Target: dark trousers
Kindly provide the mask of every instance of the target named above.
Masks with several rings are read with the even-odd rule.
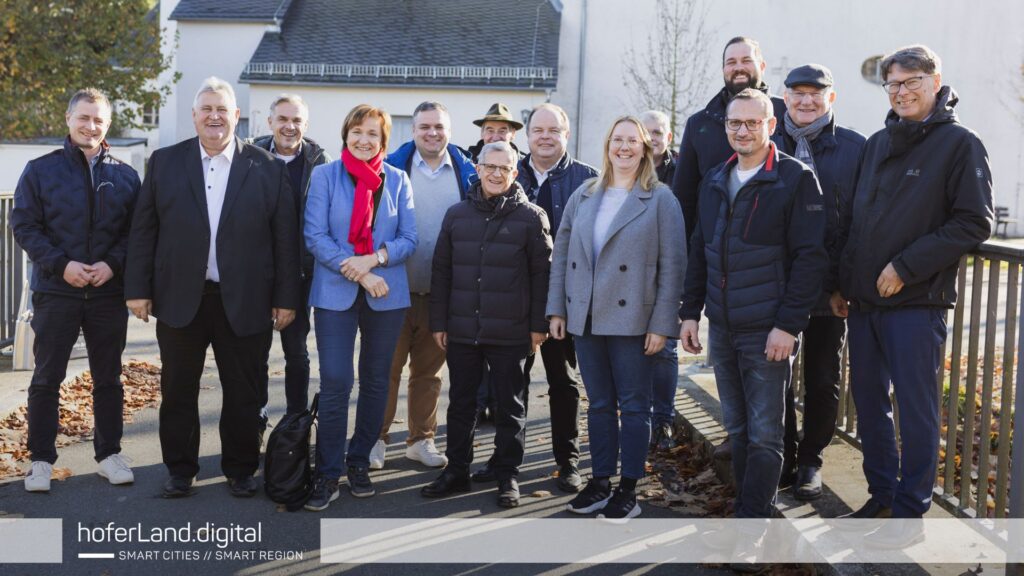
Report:
[[[552,449],[556,463],[560,466],[577,463],[579,458],[579,432],[580,396],[575,345],[572,336],[567,334],[565,339],[561,340],[550,338],[541,345],[540,353],[548,380],[548,395],[550,402]],[[528,411],[530,373],[537,353],[527,357],[524,369],[525,388],[524,393]]]
[[[846,327],[845,319],[832,316],[811,317],[807,328],[803,334],[803,378],[805,394],[804,401],[802,438],[797,432],[794,389],[790,385],[786,399],[786,422],[784,460],[784,471],[795,466],[812,466],[820,468],[823,464],[822,454],[833,438],[837,417],[841,371],[842,350]]]
[[[930,507],[938,460],[940,413],[937,379],[944,357],[946,331],[946,310],[919,308],[864,312],[852,310],[848,318],[851,386],[858,417],[857,430],[863,449],[863,468],[871,497],[886,506],[891,506],[893,516],[899,518],[921,517]],[[900,414],[900,450],[897,445],[890,392],[895,392]]]
[[[119,295],[88,299],[38,293],[34,293],[31,325],[35,335],[34,343],[35,367],[28,392],[28,447],[33,461],[45,461],[53,464],[57,458],[55,443],[59,421],[60,384],[65,380],[69,358],[80,331],[84,334],[92,377],[95,431],[93,441],[96,462],[121,451],[120,445],[123,429],[123,388],[121,382],[121,356],[125,346],[128,314],[124,301]]]
[[[207,348],[212,344],[223,395],[219,424],[221,444],[221,469],[226,477],[237,478],[254,474],[259,466],[259,417],[261,381],[260,376],[268,334],[264,332],[241,337],[234,333],[227,318],[219,290],[209,286],[205,291],[197,314],[187,326],[174,328],[158,320],[156,333],[162,360],[160,421],[159,430],[163,460],[172,476],[194,477],[199,472],[200,420],[198,401],[200,381],[203,372]]]
[[[447,353],[450,380],[449,405],[447,413],[447,440],[446,455],[449,460],[447,469],[461,476],[468,475],[474,452],[473,448],[477,411],[477,392],[482,386],[483,367],[487,366],[488,382],[493,389],[496,408],[494,416],[495,431],[495,451],[490,464],[498,479],[516,477],[524,458],[526,413],[524,394],[525,390],[524,371],[528,356],[528,345],[517,346],[475,345],[449,343]]]
[[[310,331],[310,309],[308,305],[308,298],[312,281],[310,277],[303,281],[300,306],[296,313],[294,321],[279,333],[285,361],[285,380],[286,412],[291,413],[302,413],[308,406],[308,389],[310,374],[310,364],[307,343],[308,335]],[[272,336],[267,342],[263,361],[261,397],[260,408],[266,407],[269,399],[269,356],[273,341]]]

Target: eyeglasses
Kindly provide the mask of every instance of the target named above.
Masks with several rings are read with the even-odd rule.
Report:
[[[905,86],[909,90],[918,90],[922,85],[924,79],[934,76],[934,74],[926,75],[912,77],[902,81],[892,81],[883,83],[882,87],[888,94],[895,94],[899,93],[901,86]]]
[[[478,164],[478,167],[482,168],[485,174],[489,175],[493,174],[497,172],[502,176],[507,176],[514,170],[514,166],[508,166],[489,164],[481,163],[483,164]]]
[[[610,139],[610,149],[616,149],[620,148],[625,144],[630,148],[634,148],[639,146],[643,143],[640,139],[636,138],[625,138],[617,136]]]
[[[826,91],[806,92],[789,90],[789,95],[795,100],[800,101],[809,96],[811,100],[815,102],[819,102],[823,101]]]
[[[742,126],[745,126],[749,132],[753,132],[759,130],[762,125],[765,121],[764,119],[752,120],[743,120],[727,119],[725,123],[728,130],[732,132],[738,132]]]

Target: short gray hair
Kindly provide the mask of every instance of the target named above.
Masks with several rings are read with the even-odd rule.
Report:
[[[212,76],[205,79],[195,95],[193,103],[193,109],[197,108],[200,96],[204,93],[211,92],[219,92],[227,96],[232,108],[237,108],[237,103],[234,91],[231,85],[227,82],[215,76]]]
[[[506,153],[514,166],[516,165],[517,155],[515,151],[508,142],[502,141],[496,141],[484,145],[481,149],[477,157],[479,162],[481,162],[486,158],[489,153],[497,151]]]
[[[671,121],[667,114],[658,110],[649,110],[642,113],[640,117],[641,122],[645,123],[649,121],[657,122],[659,126],[661,126],[667,130],[671,129]]]
[[[69,101],[67,112],[70,115],[77,104],[82,101],[87,101],[91,103],[99,103],[103,104],[107,107],[108,111],[112,111],[112,106],[108,97],[103,92],[96,88],[90,87],[76,91]]]
[[[302,97],[296,94],[282,93],[270,105],[270,111],[272,115],[278,105],[284,103],[289,103],[301,109],[306,120],[308,120],[309,112],[308,106]]]
[[[896,64],[907,70],[919,71],[925,74],[930,75],[941,72],[941,60],[937,54],[925,45],[912,45],[900,48],[885,57],[880,64],[882,80],[886,81],[891,67]]]

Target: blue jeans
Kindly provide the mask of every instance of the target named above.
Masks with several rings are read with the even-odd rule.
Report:
[[[575,337],[576,352],[581,374],[589,400],[588,417],[593,476],[599,477],[615,476],[621,448],[622,477],[638,480],[644,477],[644,465],[651,433],[651,380],[654,362],[652,357],[644,355],[644,336],[601,336],[590,334],[589,321],[584,335]]]
[[[674,403],[677,390],[679,365],[678,360],[678,339],[669,338],[660,352],[653,357],[654,364],[653,371],[652,426],[656,428],[665,425],[671,426],[674,421]]]
[[[768,361],[765,352],[768,332],[731,332],[711,324],[709,334],[709,344],[725,425],[732,447],[732,467],[737,493],[735,505],[736,518],[771,518],[782,467],[783,453],[785,399],[791,376],[793,357],[783,361]]]
[[[921,517],[929,508],[937,470],[940,424],[937,378],[944,354],[943,347],[947,331],[945,310],[920,308],[865,312],[851,310],[847,322],[848,330],[852,393],[858,415],[857,430],[863,446],[863,468],[872,498],[883,505],[892,507],[893,516],[899,518]],[[897,447],[890,391],[895,393],[900,412],[901,452]]]
[[[345,459],[346,465],[369,466],[369,452],[377,440],[381,429],[388,393],[391,362],[404,318],[405,309],[376,311],[367,306],[365,292],[361,290],[349,310],[339,311],[315,308],[315,333],[320,363],[320,389],[316,451],[317,473],[336,480],[343,472],[342,461],[346,454],[345,441],[347,431],[349,402],[354,380],[354,348],[357,329],[361,335],[361,345],[359,358],[359,390],[355,427]]]

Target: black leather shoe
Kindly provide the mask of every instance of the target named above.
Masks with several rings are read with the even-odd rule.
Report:
[[[240,498],[250,498],[254,496],[258,489],[258,484],[256,480],[252,475],[236,478],[227,478],[228,487],[232,496]]]
[[[730,461],[732,458],[732,448],[730,440],[727,437],[723,442],[714,448],[713,453],[713,459],[720,461]]]
[[[841,516],[839,518],[860,519],[879,519],[890,518],[892,514],[892,508],[885,506],[873,498],[867,501],[862,507],[852,513]]]
[[[520,496],[518,484],[516,478],[503,479],[498,481],[498,493],[497,502],[500,507],[507,508],[519,507],[519,500]]]
[[[172,476],[164,483],[162,496],[169,499],[186,497],[191,496],[194,492],[192,489],[193,477]]]
[[[785,489],[794,485],[797,479],[797,472],[796,467],[785,464],[782,469],[778,486],[779,489]]]
[[[489,459],[484,466],[471,475],[472,481],[481,483],[488,482],[492,482],[496,480],[495,474],[491,466],[491,462]]]
[[[471,490],[469,477],[456,475],[455,473],[444,471],[439,477],[429,484],[421,489],[421,495],[428,498],[439,498],[448,496],[458,493],[465,493]]]
[[[798,500],[805,501],[810,501],[818,499],[822,494],[822,483],[820,469],[815,466],[805,465],[798,468],[796,480],[793,486],[794,497]]]
[[[559,475],[557,483],[558,488],[564,492],[571,493],[578,493],[582,488],[582,479],[575,463],[569,463],[560,467],[559,471]]]

